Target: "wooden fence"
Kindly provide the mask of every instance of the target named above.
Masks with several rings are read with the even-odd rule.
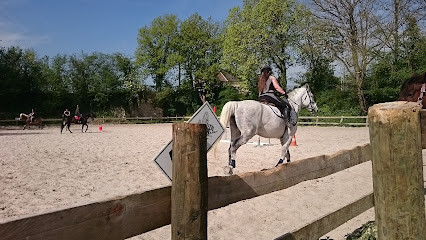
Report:
[[[301,125],[326,126],[368,126],[367,116],[300,116],[298,124]],[[149,122],[180,122],[185,121],[191,118],[188,116],[182,116],[160,117],[128,117],[124,118],[110,117],[99,117],[95,119],[95,123],[144,123]],[[0,124],[20,125],[21,121],[16,119],[14,120],[0,120]],[[57,118],[48,118],[43,120],[43,122],[49,124],[60,124],[61,119]]]
[[[172,201],[175,201],[171,186],[105,201],[39,215],[0,224],[0,236],[5,240],[20,239],[123,239],[144,233],[171,223],[172,215]],[[323,155],[285,164],[269,170],[222,177],[217,176],[207,178],[207,184],[208,210],[216,209],[240,201],[288,188],[304,181],[320,178],[370,160],[375,156],[380,156],[371,148],[370,143],[350,150],[343,150],[331,155]],[[338,210],[327,215],[315,221],[296,231],[280,236],[276,239],[317,239],[342,224],[370,208],[374,206],[374,200],[383,201],[371,193]],[[420,129],[419,124],[414,121],[413,127]],[[422,117],[422,122],[426,123],[426,117]],[[423,177],[420,184],[423,191]],[[385,134],[378,134],[383,138]],[[392,157],[399,157],[396,153]],[[421,239],[422,236],[412,239]],[[370,124],[376,123],[375,119]],[[423,211],[424,209],[424,195],[423,200]],[[420,138],[414,140],[419,142]],[[186,174],[193,176],[197,174]],[[401,188],[407,185],[402,184]],[[173,152],[173,154],[183,154]],[[403,195],[408,198],[411,196]]]

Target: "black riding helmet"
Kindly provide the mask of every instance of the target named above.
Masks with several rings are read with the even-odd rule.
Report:
[[[261,70],[261,72],[268,71],[266,72],[271,72],[272,70],[272,69],[269,65],[265,65]]]

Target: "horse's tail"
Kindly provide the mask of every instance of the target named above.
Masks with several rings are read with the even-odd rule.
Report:
[[[225,129],[226,129],[232,116],[234,115],[237,104],[237,102],[235,101],[230,101],[226,103],[223,108],[220,117],[220,122]],[[218,141],[212,146],[214,158],[217,158],[217,149],[219,141]]]
[[[238,103],[237,101],[230,101],[226,103],[223,108],[220,117],[220,121],[223,127],[226,128],[228,125],[231,118],[234,114]]]

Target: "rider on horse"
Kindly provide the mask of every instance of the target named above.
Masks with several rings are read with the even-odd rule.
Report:
[[[285,119],[287,119],[290,124],[295,125],[297,121],[293,118],[291,118],[291,106],[286,99],[279,97],[279,93],[285,96],[285,92],[280,86],[277,79],[272,75],[272,68],[266,64],[261,70],[261,74],[258,80],[258,84],[259,102],[265,102],[274,104],[281,112]]]
[[[68,109],[67,107],[63,113],[64,117],[69,117],[70,115],[70,111]]]
[[[31,124],[33,121],[35,113],[33,108],[31,112],[31,113],[28,114],[28,118],[29,118]]]
[[[80,121],[81,115],[79,109],[79,105],[77,105],[76,108],[75,113],[75,117],[78,121],[79,123]]]

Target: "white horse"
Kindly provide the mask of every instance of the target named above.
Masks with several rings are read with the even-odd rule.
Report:
[[[296,133],[297,125],[288,124],[287,119],[280,117],[280,112],[276,107],[268,105],[252,100],[245,100],[243,101],[231,101],[226,103],[223,108],[220,117],[221,124],[225,127],[229,124],[231,133],[231,137],[230,146],[228,151],[229,157],[229,162],[227,167],[225,167],[225,174],[232,174],[235,167],[236,152],[239,147],[247,143],[255,134],[266,138],[279,138],[282,146],[281,158],[276,165],[283,163],[285,158],[290,162],[290,154],[288,149],[291,142],[292,136]],[[313,95],[310,90],[308,83],[300,87],[295,89],[288,94],[288,99],[297,116],[301,108],[308,108],[313,114],[318,111]]]

